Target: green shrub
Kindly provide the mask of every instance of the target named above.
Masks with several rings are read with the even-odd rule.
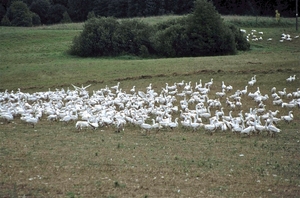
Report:
[[[250,48],[250,43],[246,40],[246,36],[239,30],[241,29],[239,29],[234,25],[230,23],[228,23],[227,26],[229,27],[233,34],[235,38],[236,46],[237,50],[244,51],[249,50]]]
[[[151,47],[150,38],[153,32],[153,28],[145,23],[142,22],[138,20],[122,20],[124,21],[120,22],[115,34],[116,40],[120,49],[116,50],[123,54],[126,53],[134,55],[140,55],[141,51],[141,46],[143,46],[147,48],[144,52],[148,51],[148,53]]]
[[[92,18],[87,21],[84,26],[84,29],[80,35],[73,40],[73,46],[70,53],[77,55],[86,57],[89,56],[107,56],[116,55],[114,50],[118,47],[115,42],[114,34],[119,25],[116,19],[110,17],[106,18]]]
[[[195,10],[188,16],[164,22],[152,26],[138,20],[126,20],[118,21],[114,18],[110,17],[107,18],[103,17],[99,18],[93,17],[85,22],[84,29],[80,35],[74,38],[73,43],[70,50],[71,54],[82,56],[114,56],[123,55],[146,56],[175,57],[193,56],[222,55],[236,54],[237,49],[245,50],[249,48],[248,44],[239,31],[233,26],[229,26],[224,23],[219,14],[215,9],[212,3],[205,0],[197,0],[195,3]]]
[[[77,37],[73,41],[73,45],[71,48],[71,53],[76,55],[83,56],[114,56],[124,54],[141,55],[142,52],[145,56],[145,51],[149,52],[148,47],[151,47],[149,39],[152,29],[147,25],[137,20],[126,20],[119,22],[114,18],[110,17],[106,18],[102,17],[100,18],[91,18],[85,23],[83,32]],[[147,49],[147,50],[140,51],[143,44]]]

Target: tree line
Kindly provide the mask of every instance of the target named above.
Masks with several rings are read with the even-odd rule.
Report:
[[[141,17],[163,15],[170,14],[181,15],[191,13],[194,7],[195,0],[2,0],[0,6],[0,17],[1,25],[26,26],[45,24],[50,24],[68,22],[80,22],[85,21],[91,12],[98,16],[122,18],[133,17]],[[295,0],[277,0],[273,1],[259,0],[211,0],[216,9],[220,14],[227,15],[244,15],[267,16],[274,16],[277,9],[283,17],[291,17],[295,16]]]

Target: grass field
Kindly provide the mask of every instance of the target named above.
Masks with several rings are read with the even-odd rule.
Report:
[[[264,133],[260,135],[242,136],[231,133],[217,131],[211,136],[202,129],[195,132],[179,127],[173,130],[166,129],[146,135],[139,127],[128,125],[122,133],[116,133],[113,127],[103,127],[96,130],[86,130],[79,132],[75,129],[75,123],[49,122],[44,116],[34,129],[16,117],[12,123],[0,122],[0,197],[297,197],[300,193],[300,108],[293,108],[294,120],[289,125],[281,121],[277,126],[283,131],[273,138]],[[83,24],[79,23],[28,28],[0,27],[0,92],[16,90],[19,88],[24,92],[32,93],[51,90],[72,88],[71,83],[78,86],[91,84],[89,92],[116,85],[118,81],[122,90],[128,92],[135,85],[137,90],[146,91],[146,87],[152,82],[153,89],[159,92],[169,83],[191,81],[193,85],[201,79],[203,83],[213,78],[215,82],[208,97],[215,98],[216,91],[221,91],[221,81],[233,86],[233,91],[228,96],[236,90],[242,90],[254,74],[257,76],[257,84],[248,88],[248,92],[255,92],[259,86],[261,93],[271,95],[270,89],[275,86],[279,90],[286,88],[289,93],[296,91],[300,86],[300,38],[291,41],[279,42],[282,33],[289,34],[293,37],[300,34],[292,27],[241,27],[249,32],[253,29],[264,32],[262,41],[251,42],[251,50],[234,56],[158,59],[140,59],[136,57],[100,58],[80,58],[71,56],[66,53],[74,36],[80,33]],[[250,100],[248,96],[243,96],[243,112],[249,112],[249,108],[256,107],[256,103]],[[280,115],[286,115],[290,109],[273,106],[271,96],[266,103],[268,109],[273,110],[280,109]],[[295,74],[297,79],[293,82],[288,84],[285,79]],[[221,98],[226,116],[230,109],[225,106],[225,98]],[[232,115],[236,116],[240,110],[234,110]],[[240,16],[239,20],[249,20]],[[153,23],[155,19],[146,19]],[[284,97],[285,102],[291,100]],[[268,37],[274,40],[267,41]],[[174,116],[179,116],[179,111]]]

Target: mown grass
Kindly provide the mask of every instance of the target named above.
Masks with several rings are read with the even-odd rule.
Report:
[[[89,130],[79,132],[74,128],[75,123],[50,123],[44,118],[33,128],[23,123],[17,117],[12,124],[0,124],[0,197],[81,197],[228,197],[296,197],[300,194],[299,153],[299,109],[294,109],[294,121],[290,124],[280,123],[281,133],[271,139],[266,133],[256,136],[247,137],[226,133],[217,132],[211,136],[202,130],[193,133],[181,127],[174,130],[163,130],[158,133],[152,132],[147,136],[137,127],[127,125],[124,132],[116,133],[114,128],[101,128],[95,131]],[[146,91],[146,87],[152,82],[154,90],[159,91],[167,83],[172,84],[182,80],[191,81],[193,85],[201,79],[203,83],[214,77],[214,84],[209,97],[214,98],[214,93],[221,90],[221,81],[233,86],[234,90],[243,89],[253,75],[257,75],[258,83],[248,89],[253,93],[259,86],[262,94],[270,94],[270,89],[275,85],[278,91],[286,87],[289,93],[299,88],[300,63],[299,40],[281,43],[279,41],[281,33],[298,34],[293,28],[256,28],[257,31],[264,31],[264,41],[253,43],[250,52],[241,52],[235,56],[159,59],[141,59],[134,57],[102,58],[84,58],[72,57],[66,53],[74,36],[80,32],[82,24],[67,24],[29,28],[21,28],[1,27],[0,36],[0,91],[20,89],[24,92],[46,91],[50,89],[72,88],[71,84],[82,85],[92,84],[90,91],[112,86],[119,82],[123,91],[129,91],[135,84],[137,90]],[[242,101],[246,110],[257,105],[245,96]],[[297,74],[297,80],[289,84],[284,80],[292,74]],[[275,109],[270,98],[266,103],[268,109]],[[286,115],[289,109],[280,109],[280,115]],[[267,42],[267,37],[272,37],[273,41]],[[239,110],[235,110],[232,114],[236,116]],[[245,27],[249,33],[252,27]],[[230,109],[225,108],[226,115]]]

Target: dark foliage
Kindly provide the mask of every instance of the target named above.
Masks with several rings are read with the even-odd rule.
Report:
[[[206,56],[236,54],[237,49],[245,50],[249,49],[249,45],[239,30],[234,26],[225,24],[216,10],[212,3],[202,0],[197,0],[195,3],[195,8],[191,14],[186,17],[181,18],[164,22],[151,26],[138,20],[123,20],[119,23],[115,18],[107,17],[109,18],[102,17],[100,18],[92,17],[85,23],[83,32],[74,39],[70,52],[75,55],[82,56],[116,56],[124,54],[139,56],[173,57],[196,56]]]
[[[244,51],[249,50],[250,48],[250,44],[246,39],[246,35],[240,31],[241,30],[234,25],[232,24],[227,24],[228,28],[229,27],[233,34],[235,39],[236,45],[237,50]]]
[[[68,13],[72,21],[77,22],[85,21],[89,12],[94,11],[95,15],[99,17],[102,16],[108,17],[108,16],[120,18],[131,17],[155,16],[157,15],[174,14],[179,15],[191,13],[194,7],[195,0],[2,0],[0,6],[0,20],[6,14],[13,2],[20,1],[28,5],[31,11],[37,13],[40,17],[42,23],[47,23],[50,16],[46,10],[55,5],[61,5],[67,8]],[[256,0],[206,0],[213,3],[219,13],[223,15],[241,15],[264,16],[275,16],[275,10],[278,10],[282,17],[295,17],[295,0],[278,0],[274,1]],[[300,2],[298,8],[300,11]],[[53,18],[49,20],[53,22]]]
[[[32,15],[32,22],[33,26],[37,26],[41,25],[41,20],[39,15],[33,12]]]
[[[7,12],[7,15],[11,23],[11,25],[16,26],[32,26],[32,14],[27,6],[28,5],[21,1],[16,1],[12,3]]]
[[[63,15],[67,10],[68,9],[64,6],[60,4],[56,4],[52,6],[51,6],[48,11],[47,16],[48,21],[47,22],[48,24],[52,24],[61,22],[62,18],[63,20]]]
[[[35,0],[31,3],[30,8],[30,10],[35,13],[39,15],[41,23],[45,24],[47,21],[47,14],[49,9],[51,5],[49,1],[50,0]]]

